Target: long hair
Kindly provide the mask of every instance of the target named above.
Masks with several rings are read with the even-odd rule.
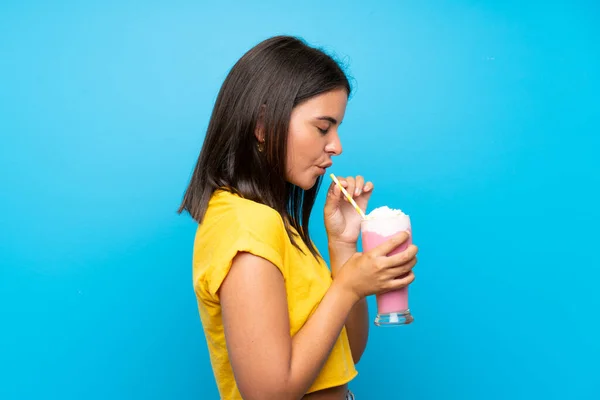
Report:
[[[321,50],[309,46],[300,39],[288,36],[276,36],[261,42],[244,54],[228,73],[217,97],[200,154],[178,213],[186,211],[200,224],[207,210],[210,198],[216,189],[224,189],[250,200],[264,204],[278,211],[283,219],[287,233],[292,243],[299,248],[290,227],[294,228],[313,255],[317,256],[318,252],[310,239],[308,228],[310,215],[322,180],[321,176],[312,188],[305,190],[286,181],[286,156],[289,122],[293,108],[310,98],[334,89],[345,88],[349,96],[351,91],[349,81],[339,64],[330,56]],[[257,147],[256,130],[259,119],[264,135],[264,149],[261,153]]]

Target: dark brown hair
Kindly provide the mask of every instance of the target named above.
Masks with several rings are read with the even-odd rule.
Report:
[[[351,89],[348,79],[339,64],[330,56],[323,51],[309,46],[300,39],[288,36],[276,36],[262,42],[251,49],[233,66],[219,91],[199,157],[183,199],[179,212],[187,211],[197,222],[201,223],[213,192],[219,188],[236,193],[244,198],[267,205],[281,214],[290,240],[298,248],[290,227],[294,227],[313,255],[318,254],[310,239],[308,228],[310,215],[322,180],[321,176],[312,188],[306,191],[286,181],[285,176],[286,149],[290,117],[294,107],[315,96],[339,88],[345,88],[350,96]],[[264,132],[264,151],[258,152],[255,132],[259,119]]]

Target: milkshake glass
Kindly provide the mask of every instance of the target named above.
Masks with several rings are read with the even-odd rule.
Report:
[[[393,250],[388,255],[396,254],[407,249],[412,242],[412,234],[410,217],[399,210],[394,210],[385,206],[377,208],[370,212],[367,216],[361,223],[361,231],[363,252],[367,252],[381,244],[393,236],[403,231],[408,231],[410,235],[409,239]],[[376,295],[377,307],[377,316],[374,321],[377,326],[396,326],[410,324],[413,320],[408,304],[408,286],[404,288]]]

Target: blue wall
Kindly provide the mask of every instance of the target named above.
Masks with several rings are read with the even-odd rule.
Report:
[[[600,399],[598,309],[600,195],[600,59],[598,2],[536,2],[414,1],[360,5],[344,2],[262,2],[258,5],[193,1],[53,2],[8,0],[0,4],[0,399],[217,399],[216,391],[191,284],[191,248],[195,226],[189,217],[175,214],[198,152],[216,94],[229,68],[247,49],[268,36],[281,33],[295,34],[333,51],[348,64],[356,86],[342,130],[345,151],[333,170],[339,174],[363,174],[377,184],[371,204],[399,207],[411,214],[421,255],[410,297],[416,323],[396,330],[373,329],[368,349],[352,387],[360,399]],[[319,212],[312,226],[318,246],[327,248]]]

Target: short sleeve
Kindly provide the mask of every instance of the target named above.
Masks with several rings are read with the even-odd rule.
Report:
[[[216,298],[219,289],[230,270],[234,257],[240,252],[247,252],[267,260],[280,270],[285,280],[284,259],[285,244],[284,240],[285,230],[282,219],[275,211],[264,206],[260,206],[244,212],[238,212],[234,215],[224,219],[228,225],[225,229],[221,230],[221,237],[211,238],[214,246],[209,264],[205,274],[205,286],[212,297]]]

